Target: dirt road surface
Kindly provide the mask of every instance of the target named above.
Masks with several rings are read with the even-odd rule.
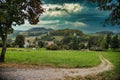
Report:
[[[102,72],[110,70],[114,67],[111,62],[110,62],[101,55],[99,55],[100,61],[101,59],[101,64],[97,66],[89,68],[76,68],[72,69],[58,68],[47,68],[49,67],[45,68],[47,67],[41,68],[27,68],[29,69],[23,68],[0,68],[0,80],[64,80],[64,78],[69,76],[70,77],[74,77],[81,76],[83,77],[87,75],[97,74]]]

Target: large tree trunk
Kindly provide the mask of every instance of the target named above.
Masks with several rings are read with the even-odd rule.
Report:
[[[3,35],[1,37],[3,45],[2,44],[2,49],[0,58],[0,62],[4,62],[5,60],[5,55],[7,47],[7,34]]]

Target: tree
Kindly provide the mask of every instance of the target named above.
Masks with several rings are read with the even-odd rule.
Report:
[[[85,49],[85,44],[84,43],[80,43],[79,46],[80,49]]]
[[[105,50],[108,49],[108,45],[106,48],[106,39],[103,39],[100,43],[100,48],[101,50]]]
[[[21,48],[23,48],[25,43],[25,37],[22,35],[17,35],[16,39],[15,40],[15,45],[17,45]]]
[[[104,27],[106,24],[110,24],[109,23],[113,25],[113,26],[116,25],[120,25],[120,0],[87,0],[90,2],[96,3],[98,6],[100,10],[107,11],[111,11],[111,13],[109,17],[109,18],[106,19],[104,23]]]
[[[40,40],[38,42],[39,49],[40,48],[44,47],[44,42]]]
[[[68,44],[69,48],[69,49],[74,50],[78,50],[79,48],[79,44],[76,42],[72,41]]]
[[[119,50],[120,48],[120,36],[119,38]]]
[[[91,36],[88,41],[88,47],[89,49],[94,46],[94,47],[98,47],[96,46],[100,43],[98,43],[99,38],[96,36]]]
[[[107,50],[110,46],[111,42],[111,34],[107,34],[105,47]]]
[[[118,35],[116,35],[112,38],[111,43],[111,48],[115,49],[119,48],[119,42]]]
[[[26,20],[27,21],[31,24],[37,24],[39,21],[39,17],[43,12],[44,11],[42,7],[41,6],[41,1],[39,0],[0,0],[0,36],[2,40],[3,45],[2,48],[0,59],[0,62],[4,62],[6,50],[7,46],[6,47],[7,41],[7,35],[13,32],[13,30],[12,26],[15,25],[13,26],[24,24]]]

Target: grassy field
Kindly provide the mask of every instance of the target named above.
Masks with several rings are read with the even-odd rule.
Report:
[[[104,52],[99,52],[103,54],[103,56],[111,62],[113,62],[111,63],[115,66],[113,70],[104,72],[96,75],[89,75],[85,77],[80,77],[72,78],[68,79],[68,78],[65,80],[120,80],[120,53],[118,52],[113,52],[108,51]]]
[[[103,52],[104,57],[106,58],[111,62],[112,62],[115,67],[114,71],[116,71],[114,72],[120,74],[120,52]]]
[[[101,73],[96,76],[88,76],[83,80],[88,80],[89,77],[89,80],[120,80],[120,52],[113,52],[107,51],[109,52],[102,52],[103,56],[111,62],[115,67],[113,70]],[[79,78],[78,77],[78,79],[79,79]],[[75,80],[76,80],[76,79],[75,78]]]
[[[102,53],[105,58],[106,58],[111,62],[112,62],[115,67],[113,70],[101,73],[97,75],[95,75],[89,76],[89,75],[83,78],[79,77],[78,77],[71,79],[72,78],[68,79],[67,77],[67,80],[120,80],[120,53],[118,52],[112,52],[108,51],[104,52],[105,51],[101,52],[91,51],[80,51],[64,50],[60,50],[54,51],[42,49],[32,50],[32,49],[12,48],[8,48],[6,55],[6,63],[10,63],[25,64],[32,64],[45,66],[60,67],[73,68],[88,67],[95,66],[101,63],[100,62],[98,55],[100,53]]]
[[[30,49],[24,49],[10,48],[7,50],[6,57],[6,63],[13,63],[28,64],[42,65],[44,66],[48,65],[46,66],[61,67],[72,68],[87,67],[95,66],[99,64],[100,64],[100,60],[97,53],[99,52],[88,51],[90,52],[81,51],[83,52],[79,51],[65,50],[52,51],[43,49],[34,50]]]

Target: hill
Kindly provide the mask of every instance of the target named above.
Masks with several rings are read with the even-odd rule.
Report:
[[[21,30],[14,30],[14,32],[12,34],[8,35],[8,38],[15,38],[20,32],[24,32]]]
[[[52,29],[48,28],[50,29],[42,28],[37,28],[39,27],[35,28],[32,28],[26,31],[18,33],[20,34],[28,37],[31,36],[39,36],[43,34],[47,34],[49,32],[54,30]]]
[[[96,34],[102,34],[106,35],[107,34],[113,34],[111,35],[116,34],[111,31],[99,31],[101,32],[96,32]]]
[[[83,31],[72,29],[63,29],[59,30],[55,30],[50,32],[50,35],[55,36],[67,36],[72,35],[81,36],[85,34],[82,32]]]
[[[54,30],[49,28],[49,29],[44,28],[40,28],[36,27],[37,28],[32,28],[28,30],[24,31],[19,30],[15,30],[13,34],[9,35],[9,38],[14,38],[19,34],[23,35],[27,37],[32,36],[39,36],[43,34],[45,34],[51,31],[52,31]]]
[[[33,31],[43,32],[52,31],[54,29],[47,28],[49,29],[44,28],[40,28],[36,27],[37,28],[32,28],[24,32],[35,32]]]

